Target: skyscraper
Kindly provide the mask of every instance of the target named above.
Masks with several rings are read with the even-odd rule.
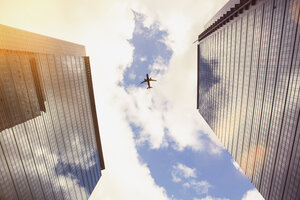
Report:
[[[85,54],[84,46],[0,25],[0,199],[83,199],[87,199],[101,176],[101,170],[104,169],[104,165],[94,99],[89,58]]]
[[[299,125],[300,97],[300,22],[299,18],[300,0],[231,0],[209,21],[204,30],[198,37],[198,82],[197,107],[199,111],[218,137],[265,199],[275,200],[280,199],[300,199],[300,129]]]

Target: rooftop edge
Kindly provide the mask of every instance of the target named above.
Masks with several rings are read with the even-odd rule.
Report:
[[[258,2],[262,2],[266,0],[231,0],[225,4],[214,16],[211,20],[208,21],[205,26],[205,30],[199,35],[198,36],[198,42],[199,42],[213,32],[227,23],[232,20],[240,14],[244,12],[244,10],[248,10],[250,6],[255,6]]]

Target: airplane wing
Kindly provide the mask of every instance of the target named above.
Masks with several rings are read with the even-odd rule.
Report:
[[[143,80],[140,84],[147,82],[147,80],[145,78],[144,81]]]
[[[150,77],[149,81],[157,81],[155,80],[151,78]]]

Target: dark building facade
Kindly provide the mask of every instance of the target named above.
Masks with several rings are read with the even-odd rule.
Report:
[[[284,199],[300,199],[300,126],[299,122],[300,100],[300,22],[299,18],[300,6],[300,0],[231,0],[209,21],[204,30],[198,37],[198,83],[197,106],[198,110],[227,149],[265,199],[275,200]]]
[[[89,59],[85,54],[84,46],[0,25],[0,196],[0,200],[43,199],[87,199],[93,190],[101,176],[101,170],[105,168],[102,152],[93,91]]]

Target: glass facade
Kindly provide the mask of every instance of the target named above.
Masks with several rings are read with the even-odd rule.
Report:
[[[199,36],[198,53],[198,110],[224,145],[265,199],[298,199],[300,195],[300,168],[299,164],[300,156],[300,129],[299,125],[300,109],[300,40],[300,0],[261,0],[259,1],[243,1],[231,8],[230,12],[224,11],[226,19],[217,21],[210,26]]]
[[[104,167],[94,101],[90,71],[89,58],[84,55],[85,51],[83,46],[77,45],[78,52],[74,53],[74,44],[14,29],[15,35],[1,38],[0,47],[0,164],[0,199],[11,200],[20,199],[87,199],[93,190],[101,176],[101,171]],[[19,40],[24,40],[24,36],[16,39],[16,35],[28,36],[28,42],[32,45],[23,47],[22,51],[15,49],[20,47]],[[0,25],[0,32],[4,35],[13,29]],[[47,43],[42,43],[38,46],[41,39],[52,42],[50,50],[44,48]],[[15,44],[5,49],[11,36]],[[44,49],[37,53],[35,49]],[[58,48],[58,53],[51,52]]]

